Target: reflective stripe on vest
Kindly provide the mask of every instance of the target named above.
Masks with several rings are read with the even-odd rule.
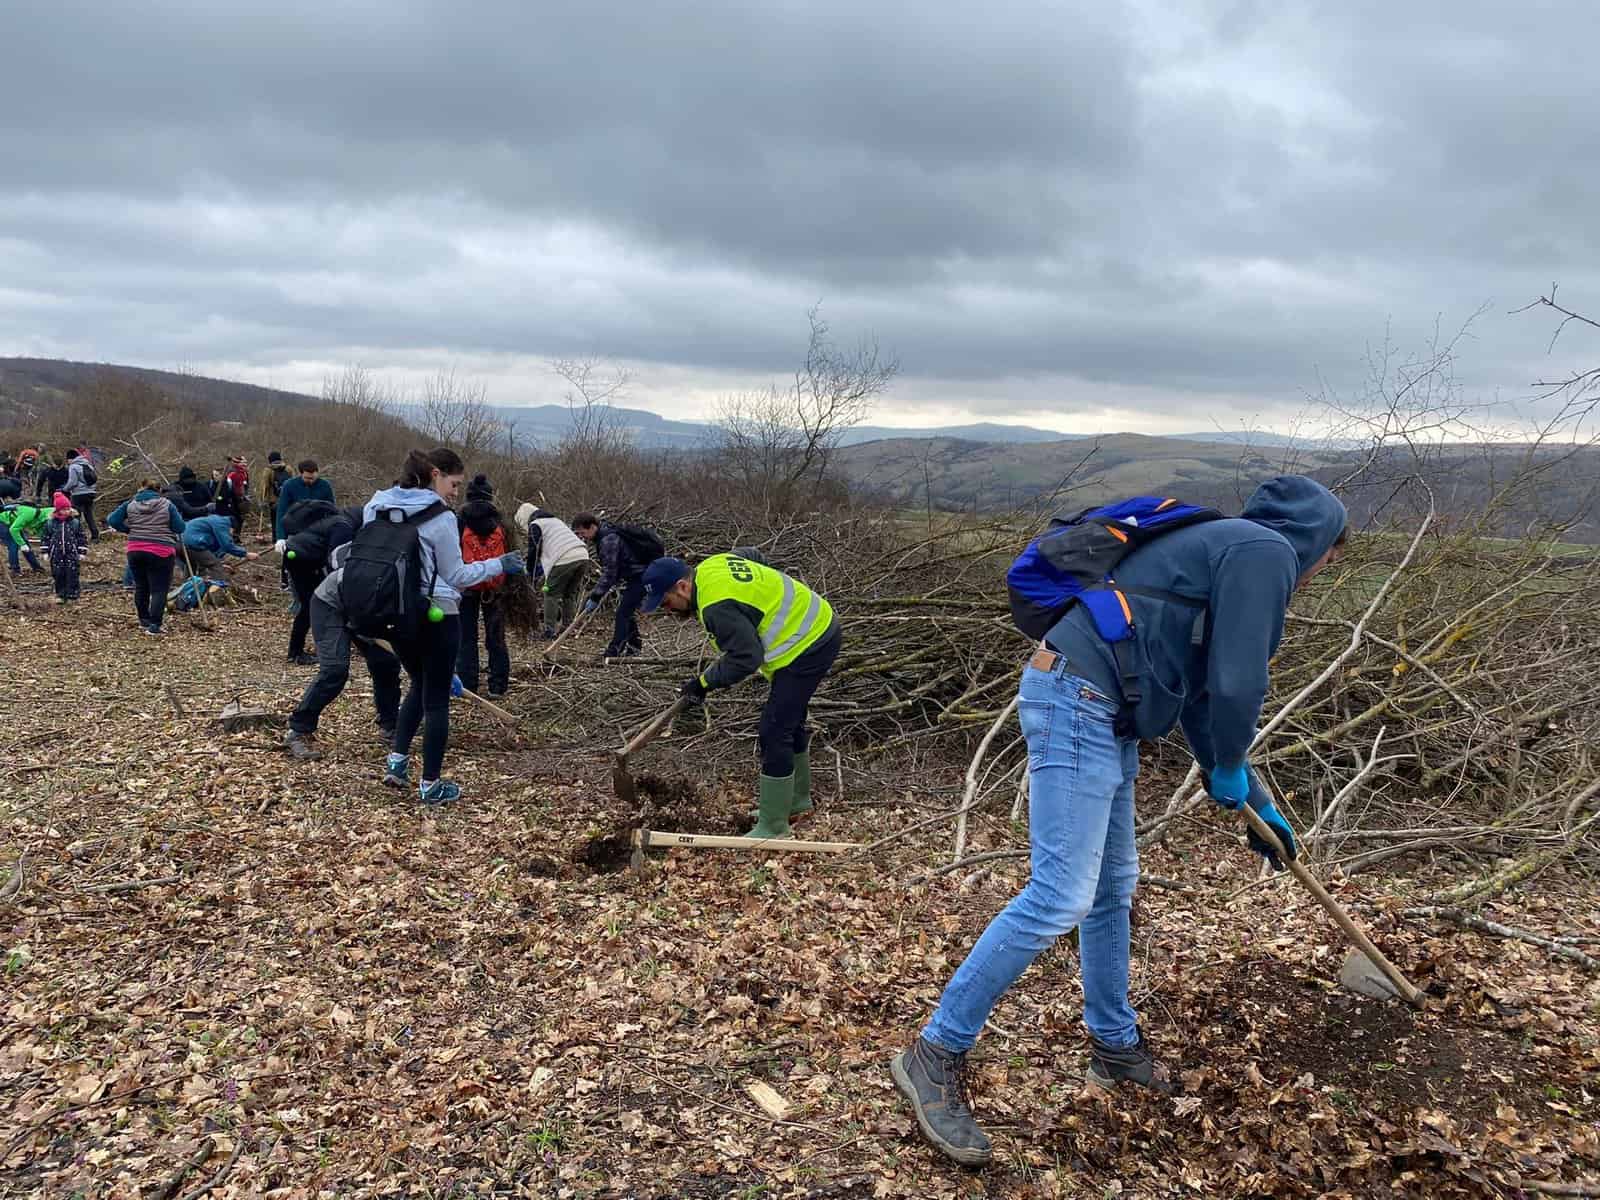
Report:
[[[834,618],[830,605],[820,595],[778,570],[727,553],[708,558],[695,568],[696,597],[700,611],[727,599],[743,604],[762,613],[758,626],[764,657],[760,672],[768,677],[789,664],[828,632]]]

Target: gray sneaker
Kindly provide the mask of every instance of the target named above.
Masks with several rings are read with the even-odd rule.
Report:
[[[912,1105],[918,1125],[927,1139],[946,1156],[961,1165],[982,1166],[992,1159],[992,1145],[975,1120],[965,1096],[966,1054],[946,1050],[918,1036],[908,1049],[904,1050],[891,1061],[890,1068],[896,1087]]]
[[[286,740],[285,748],[290,757],[297,761],[316,761],[322,757],[322,753],[316,746],[313,734],[291,731]]]
[[[1112,1091],[1119,1082],[1128,1082],[1164,1095],[1172,1095],[1174,1087],[1166,1067],[1156,1061],[1140,1028],[1136,1045],[1125,1048],[1116,1048],[1108,1046],[1091,1036],[1091,1053],[1086,1075],[1088,1083],[1103,1090]]]

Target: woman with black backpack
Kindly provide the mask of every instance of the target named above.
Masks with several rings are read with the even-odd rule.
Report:
[[[458,521],[451,508],[465,473],[464,463],[452,450],[411,451],[395,486],[376,493],[364,508],[364,523],[354,539],[340,589],[346,622],[355,634],[390,640],[411,682],[400,709],[383,783],[398,788],[408,787],[409,749],[420,725],[423,729],[422,771],[418,791],[424,804],[441,804],[458,798],[461,788],[440,776],[448,738],[449,704],[461,640],[460,603],[462,591],[504,574],[523,574],[526,569],[521,553],[514,552],[472,563],[462,562]]]

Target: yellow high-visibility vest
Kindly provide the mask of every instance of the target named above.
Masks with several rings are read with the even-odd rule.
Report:
[[[717,554],[699,563],[694,572],[697,604],[701,612],[720,601],[734,600],[762,613],[757,627],[765,656],[759,671],[768,678],[790,663],[828,632],[834,619],[829,602],[803,584],[769,566],[730,554]]]

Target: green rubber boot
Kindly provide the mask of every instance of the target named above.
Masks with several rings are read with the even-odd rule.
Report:
[[[794,755],[794,797],[789,809],[790,820],[814,810],[814,804],[811,798],[811,777],[809,751]]]
[[[748,836],[758,838],[784,838],[790,835],[788,816],[794,797],[795,775],[777,778],[762,774],[760,778],[759,820]]]

